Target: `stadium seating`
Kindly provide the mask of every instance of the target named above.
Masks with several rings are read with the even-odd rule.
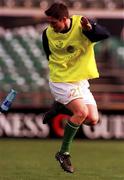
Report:
[[[17,7],[34,8],[40,8],[44,9],[48,7],[51,3],[56,2],[62,2],[68,5],[68,7],[76,9],[93,9],[93,8],[97,9],[101,9],[105,8],[110,9],[123,9],[124,4],[123,1],[124,0],[100,0],[102,1],[96,0],[86,0],[84,1],[80,0],[74,1],[76,0],[63,0],[65,1],[57,0],[1,0],[0,2],[0,6],[5,7],[13,8]]]
[[[11,89],[9,88],[15,88],[19,93],[15,106],[18,107],[35,107],[37,108],[47,106],[45,107],[49,107],[52,102],[52,98],[49,90],[48,83],[48,70],[47,65],[48,63],[45,56],[42,45],[41,36],[39,32],[37,27],[30,26],[26,27],[16,28],[12,30],[8,29],[7,30],[0,28],[0,83],[1,81],[0,94],[2,98],[5,93]],[[101,78],[93,80],[91,80],[91,88],[98,103],[99,108],[104,109],[111,108],[115,109],[116,108],[121,109],[124,105],[124,70],[123,72],[124,64],[123,43],[120,39],[112,38],[98,44],[95,48],[98,67],[100,72]]]
[[[10,32],[6,32],[5,36],[1,37],[0,38],[1,48],[3,52],[1,55],[5,57],[3,57],[5,60],[7,68],[8,66],[8,71],[13,80],[16,80],[17,84],[20,85],[20,86],[25,84],[26,83],[31,85],[30,88],[37,89],[37,87],[44,85],[44,79],[42,78],[45,74],[45,70],[46,62],[44,64],[44,60],[41,61],[42,53],[41,51],[36,44],[36,39],[32,39],[29,33],[29,37],[25,34],[21,36],[19,34]],[[27,86],[25,86],[24,91],[26,90]],[[6,62],[7,59],[10,62]],[[12,67],[11,69],[10,67],[10,63]],[[15,72],[17,73],[15,76]],[[41,73],[42,77],[40,75]],[[20,31],[22,30],[21,28]]]

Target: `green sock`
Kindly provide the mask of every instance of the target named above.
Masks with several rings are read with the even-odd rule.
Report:
[[[69,121],[69,123],[68,121],[65,127],[63,141],[60,151],[62,153],[69,152],[70,145],[72,141],[73,140],[75,135],[76,135],[76,133],[80,126],[73,123]]]

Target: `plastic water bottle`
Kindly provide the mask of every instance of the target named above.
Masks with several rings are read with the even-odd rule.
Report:
[[[0,110],[1,112],[8,111],[10,107],[16,96],[17,92],[13,89],[12,88],[2,103],[0,107]]]

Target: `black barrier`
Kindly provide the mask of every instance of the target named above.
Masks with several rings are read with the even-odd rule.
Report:
[[[14,113],[9,113],[5,115],[4,114],[0,114],[0,137],[4,137],[31,138],[61,138],[63,137],[64,129],[66,122],[70,117],[66,115],[60,114],[53,119],[48,123],[50,124],[43,124],[43,114],[29,113],[16,113],[12,112]],[[100,122],[95,126],[91,128],[91,127],[84,125],[81,126],[75,138],[101,139],[124,139],[124,114],[106,114],[100,113]]]

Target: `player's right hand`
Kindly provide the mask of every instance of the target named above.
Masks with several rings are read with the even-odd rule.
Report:
[[[92,30],[92,26],[89,21],[87,17],[82,17],[81,20],[81,25],[83,29],[84,30],[88,31]]]

